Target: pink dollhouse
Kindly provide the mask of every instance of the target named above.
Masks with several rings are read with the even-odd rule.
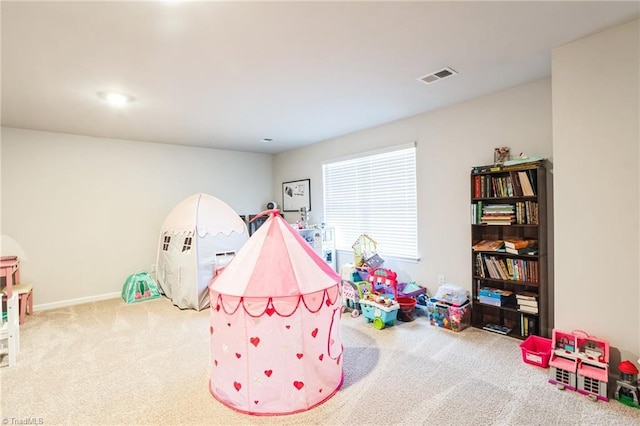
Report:
[[[581,331],[566,332],[554,329],[552,335],[552,345],[553,349],[549,363],[549,382],[556,385],[562,389],[566,388],[599,400],[608,401],[609,347],[608,341],[591,336]]]

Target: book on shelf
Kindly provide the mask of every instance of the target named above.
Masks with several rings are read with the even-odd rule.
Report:
[[[516,238],[506,238],[505,237],[504,242],[506,248],[518,249],[525,248],[532,245],[537,244],[537,241],[532,239]]]
[[[490,277],[494,279],[502,279],[502,275],[501,275],[499,266],[496,261],[495,257],[485,257],[485,262],[490,271]]]
[[[514,210],[514,206],[511,204],[488,204],[483,207],[483,212],[499,212],[512,213]]]
[[[507,247],[505,247],[505,252],[512,254],[519,255],[537,255],[538,251],[537,246],[529,246],[531,247],[527,247],[519,249],[515,249]]]
[[[532,292],[522,291],[523,292],[518,292],[516,293],[516,297],[520,300],[527,300],[536,301],[538,296],[537,293]]]
[[[518,175],[522,189],[523,195],[526,196],[533,196],[535,195],[532,184],[531,183],[529,179],[529,174],[525,171],[520,171],[519,170]]]
[[[483,263],[482,257],[480,253],[477,253],[476,260],[476,273],[481,277],[485,278],[486,274],[484,266],[484,261]]]
[[[532,169],[527,169],[529,170],[526,170],[528,177],[532,187],[532,191],[534,192],[534,195],[537,195],[537,175],[536,171]]]
[[[518,305],[518,311],[530,314],[538,314],[538,309],[536,306],[535,308],[527,306],[522,305]]]
[[[511,279],[511,275],[508,270],[507,266],[504,260],[505,259],[496,259],[497,262],[499,266],[500,266],[502,279],[506,280]]]
[[[519,306],[525,306],[537,309],[538,305],[538,303],[536,299],[524,299],[516,294],[516,296],[517,302]]]
[[[482,224],[499,225],[509,225],[515,222],[516,217],[515,212],[515,206],[510,204],[490,204],[482,206],[481,222]]]
[[[530,335],[537,335],[537,320],[535,317],[531,317],[525,314],[521,314],[521,333],[522,337],[527,337]]]
[[[513,294],[511,291],[505,290],[489,287],[481,287],[478,293],[478,302],[494,306],[513,306],[514,304]]]
[[[483,329],[489,331],[505,335],[511,332],[513,330],[512,329],[505,326],[494,324],[489,323],[484,326]]]
[[[481,222],[482,224],[491,225],[510,225],[513,223],[513,219],[505,218],[487,218],[483,217]]]
[[[490,271],[490,274],[491,278],[500,280],[504,279],[502,269],[495,256],[490,256],[492,257],[487,257],[486,256],[485,261]]]
[[[530,332],[529,327],[530,326],[529,322],[528,317],[522,314],[521,315],[521,319],[520,323],[521,329],[521,335],[524,337],[528,337]]]
[[[504,248],[504,244],[503,240],[482,240],[472,246],[474,251],[500,251]]]
[[[520,293],[516,293],[516,301],[518,306],[518,310],[522,312],[533,314],[538,314],[538,301],[537,297],[534,293],[522,292]]]
[[[511,170],[510,175],[510,179],[512,183],[513,192],[513,196],[520,197],[524,196],[523,195],[522,189],[519,177],[518,178],[517,172]]]

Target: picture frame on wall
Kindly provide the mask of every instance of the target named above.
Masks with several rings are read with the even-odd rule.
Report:
[[[302,180],[290,181],[282,183],[283,212],[299,212],[302,208],[306,208],[307,212],[311,210],[310,185],[310,179],[304,179]]]

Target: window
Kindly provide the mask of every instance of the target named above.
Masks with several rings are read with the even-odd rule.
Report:
[[[397,148],[392,151],[377,153],[356,158],[323,164],[324,196],[324,221],[336,229],[336,249],[352,251],[352,246],[361,234],[367,234],[377,242],[377,248],[382,256],[418,260],[417,237],[417,212],[416,163],[415,146]]]
[[[183,244],[182,253],[187,252],[191,249],[192,241],[192,237],[190,233],[189,236],[186,237]]]
[[[165,234],[163,241],[163,245],[162,249],[163,251],[167,251],[169,247],[171,238],[170,236],[166,236]]]
[[[221,252],[215,253],[215,259],[214,276],[221,272],[231,261],[236,256],[236,252],[231,251],[229,252]]]

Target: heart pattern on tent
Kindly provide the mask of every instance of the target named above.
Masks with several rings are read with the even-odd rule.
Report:
[[[318,358],[321,362],[322,361],[324,356],[324,354],[320,354]]]
[[[303,355],[302,353],[297,353],[296,355],[298,359],[302,359]]]
[[[234,386],[237,391],[239,392],[242,387],[241,383],[238,382],[234,382]]]
[[[311,334],[315,339],[318,333],[318,328],[315,328],[312,332]]]
[[[239,359],[240,359],[242,355],[239,353],[235,353],[235,356]]]
[[[251,337],[250,339],[250,343],[254,345],[256,347],[258,346],[260,342],[260,338],[258,337]]]
[[[272,373],[272,370],[265,370],[264,373],[267,377],[271,377]]]
[[[294,381],[293,384],[296,388],[296,389],[300,390],[304,387],[304,383],[300,381]]]

